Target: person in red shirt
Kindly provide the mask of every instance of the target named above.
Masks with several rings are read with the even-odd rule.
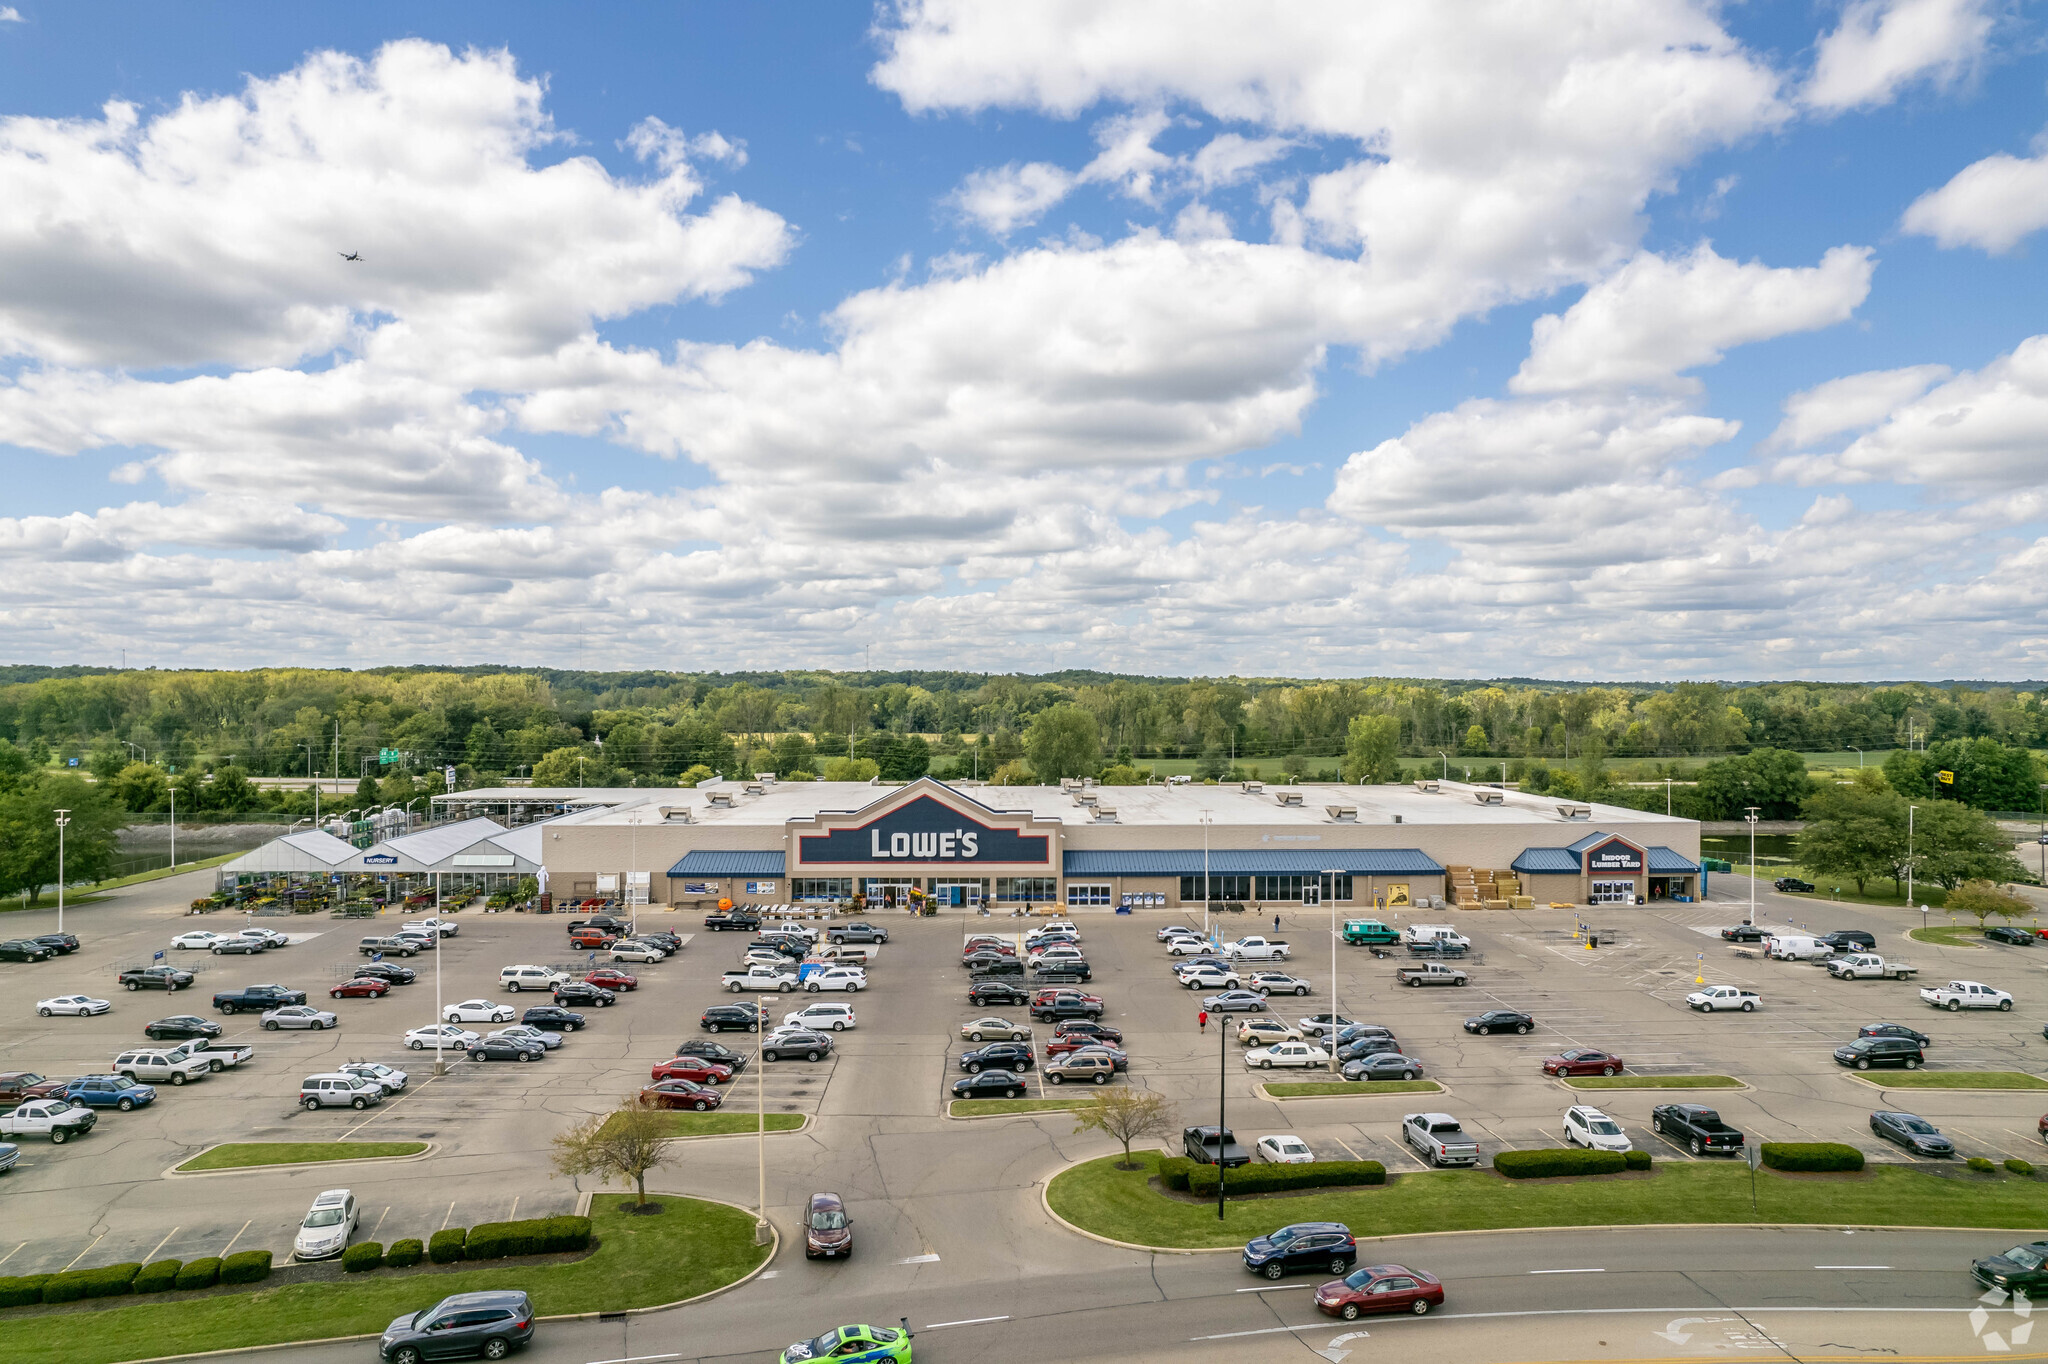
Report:
[[[1198,1025],[1202,1033],[1206,1034],[1206,1026],[1208,1015],[1206,1010],[1203,1010],[1198,1013]]]

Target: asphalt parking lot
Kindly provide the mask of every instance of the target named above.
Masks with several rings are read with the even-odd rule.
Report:
[[[1764,894],[1760,919],[1876,932],[1883,951],[1920,965],[1922,982],[1970,977],[2014,992],[2013,1013],[1935,1013],[1917,1000],[1918,982],[1836,982],[1815,966],[1733,956],[1715,930],[1742,917],[1738,902],[1595,911],[1602,947],[1590,952],[1572,938],[1570,912],[1422,912],[1424,922],[1453,921],[1475,941],[1469,988],[1401,989],[1392,976],[1401,961],[1341,947],[1337,995],[1344,1015],[1386,1025],[1450,1092],[1436,1096],[1358,1095],[1282,1103],[1256,1097],[1259,1082],[1321,1077],[1246,1072],[1235,1037],[1196,1029],[1201,994],[1178,987],[1154,931],[1173,915],[1076,914],[1106,1020],[1123,1031],[1132,1069],[1120,1080],[1173,1098],[1184,1122],[1214,1121],[1220,1066],[1229,1122],[1243,1140],[1292,1131],[1323,1156],[1382,1160],[1393,1170],[1419,1167],[1396,1136],[1401,1114],[1428,1107],[1459,1115],[1483,1153],[1559,1143],[1561,1112],[1574,1101],[1596,1102],[1663,1159],[1691,1158],[1648,1132],[1650,1105],[1672,1098],[1711,1103],[1753,1138],[1850,1141],[1881,1161],[1911,1159],[1868,1133],[1872,1108],[1904,1107],[1935,1120],[1967,1154],[2042,1156],[2033,1124],[2048,1102],[2026,1093],[1884,1092],[1849,1077],[1829,1054],[1863,1022],[1894,1019],[1932,1033],[1931,1068],[2040,1070],[2040,1025],[2048,1013],[2048,948],[1951,949],[1904,941],[1900,916]],[[611,1107],[698,1028],[703,1008],[739,998],[718,988],[748,935],[703,933],[695,916],[652,910],[647,919],[695,936],[675,958],[630,969],[642,984],[536,1065],[452,1063],[443,1078],[399,1037],[433,1017],[433,954],[411,960],[422,980],[379,999],[327,1000],[324,990],[353,972],[364,923],[316,917],[269,921],[295,936],[292,946],[252,958],[166,952],[199,976],[178,995],[114,990],[113,976],[193,926],[240,926],[183,916],[192,888],[168,881],[71,913],[84,950],[45,964],[0,963],[0,1068],[66,1075],[103,1069],[149,1019],[187,1011],[210,1017],[215,989],[271,981],[306,989],[342,1020],[332,1032],[264,1033],[249,1015],[219,1021],[258,1052],[244,1067],[174,1090],[133,1114],[105,1112],[90,1138],[60,1148],[30,1140],[4,1187],[17,1236],[0,1243],[0,1274],[267,1246],[282,1258],[304,1208],[321,1188],[351,1186],[368,1210],[363,1236],[387,1242],[448,1226],[570,1209],[580,1191],[548,1173],[548,1138],[583,1115]],[[1015,922],[948,915],[929,920],[874,916],[891,930],[831,1060],[772,1063],[739,1079],[729,1107],[767,1110],[809,1114],[809,1129],[768,1139],[769,1216],[788,1231],[811,1190],[837,1189],[861,1225],[858,1263],[776,1266],[777,1275],[833,1274],[846,1289],[911,1274],[1014,1277],[1021,1246],[1060,1261],[1071,1238],[1044,1226],[1030,1189],[1061,1161],[1098,1152],[1100,1137],[1075,1137],[1067,1114],[960,1123],[943,1117],[967,1019],[988,1013],[1026,1021],[1024,1009],[969,1005],[959,957],[962,928],[1015,931]],[[467,912],[439,955],[444,1002],[484,996],[524,1007],[545,997],[499,991],[497,971],[511,963],[582,963],[565,945],[565,918]],[[164,1174],[202,1147],[229,1140],[290,1141],[344,1138],[433,1141],[430,1160],[192,1178]],[[1751,1086],[1739,1092],[1580,1094],[1540,1075],[1541,1057],[1576,1044],[1606,1048],[1647,1074],[1725,1073]],[[297,1080],[346,1059],[385,1060],[415,1077],[404,1096],[368,1111],[298,1109]],[[657,1184],[752,1203],[757,1143],[745,1137],[689,1142]],[[1280,926],[1298,953],[1284,967],[1314,984],[1311,996],[1274,1000],[1287,1020],[1329,1008],[1328,915],[1296,910]],[[1680,1002],[1698,975],[1760,991],[1759,1013],[1694,1014]],[[1496,1006],[1533,1013],[1539,1026],[1529,1037],[1466,1035],[1461,1019]],[[96,1018],[36,1018],[34,1000],[75,990],[111,998],[114,1011]],[[1226,916],[1225,934],[1272,931],[1270,917]],[[14,932],[50,932],[52,915],[32,911]],[[807,995],[774,1004],[774,1017],[819,997]],[[1052,1025],[1033,1025],[1040,1052]]]

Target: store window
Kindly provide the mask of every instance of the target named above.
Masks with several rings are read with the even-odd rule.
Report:
[[[1249,876],[1213,875],[1208,878],[1209,893],[1206,898],[1213,900],[1244,900],[1253,898],[1252,893],[1253,878]],[[1180,898],[1184,902],[1203,900],[1203,877],[1197,876],[1181,876]]]
[[[1073,906],[1104,905],[1111,903],[1111,886],[1107,883],[1069,883],[1067,887],[1066,903]]]
[[[1057,897],[1057,878],[1043,877],[996,878],[996,896],[997,900],[1043,903],[1053,903]]]
[[[821,902],[850,900],[853,894],[853,878],[796,878],[791,880],[791,895],[795,902]]]
[[[1590,885],[1589,904],[1633,904],[1636,892],[1633,880],[1593,880]]]

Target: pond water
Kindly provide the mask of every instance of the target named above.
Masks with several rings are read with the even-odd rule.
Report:
[[[1797,864],[1797,835],[1757,835],[1754,841],[1757,865]],[[1751,842],[1747,835],[1702,836],[1701,849],[1704,855],[1745,864],[1749,861]]]

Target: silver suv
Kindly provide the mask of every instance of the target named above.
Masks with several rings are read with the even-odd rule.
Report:
[[[299,1101],[308,1111],[331,1106],[345,1106],[360,1110],[383,1101],[384,1090],[378,1082],[355,1075],[339,1073],[326,1073],[310,1076],[301,1082]]]
[[[132,1080],[146,1082],[167,1081],[174,1085],[183,1085],[189,1080],[206,1078],[211,1072],[210,1062],[185,1054],[181,1049],[136,1049],[119,1054],[111,1070]]]

